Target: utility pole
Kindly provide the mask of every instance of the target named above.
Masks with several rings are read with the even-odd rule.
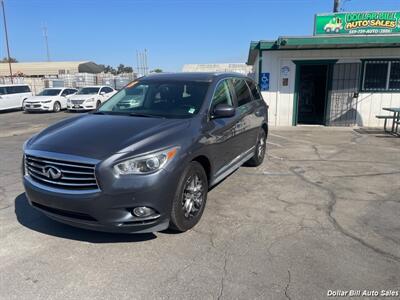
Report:
[[[334,4],[333,11],[335,13],[339,12],[340,8],[340,0],[334,0]]]
[[[4,4],[4,0],[0,0],[2,8],[3,15],[3,19],[5,32],[5,36],[7,52],[7,56],[8,60],[9,68],[11,83],[13,83],[13,79],[11,63],[11,59],[9,46],[8,37],[8,33],[7,28],[5,11]]]
[[[49,63],[50,59],[50,54],[49,50],[48,41],[47,26],[45,25],[43,25],[43,34],[45,42],[46,50],[47,60]]]

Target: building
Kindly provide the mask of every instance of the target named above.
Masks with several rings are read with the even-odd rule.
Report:
[[[183,67],[182,71],[185,72],[235,72],[247,75],[251,74],[252,70],[252,67],[247,65],[244,63],[221,63],[217,64],[185,64]]]
[[[102,67],[90,61],[65,61],[57,62],[20,62],[11,64],[13,76],[14,75],[29,77],[43,77],[63,75],[67,74],[84,73],[89,73],[96,74],[102,72]],[[9,63],[0,63],[0,76],[9,76]]]
[[[382,110],[383,107],[400,107],[400,12],[371,12],[367,13],[341,13],[315,16],[314,36],[298,37],[280,37],[276,40],[251,42],[247,64],[252,66],[264,98],[270,106],[270,125],[282,126],[304,124],[315,124],[337,126],[359,126],[374,127],[383,125],[383,120],[379,120],[374,116],[390,114]]]

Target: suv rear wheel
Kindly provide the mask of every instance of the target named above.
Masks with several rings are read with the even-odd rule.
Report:
[[[193,161],[185,169],[179,182],[177,191],[172,206],[170,224],[171,229],[181,232],[187,231],[196,225],[199,221],[203,213],[206,204],[208,188],[208,184],[207,177],[203,168],[198,162]]]
[[[257,143],[255,147],[254,156],[249,160],[244,164],[252,167],[256,167],[262,164],[265,156],[266,148],[266,135],[265,130],[261,129]]]

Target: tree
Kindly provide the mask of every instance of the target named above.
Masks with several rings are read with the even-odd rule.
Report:
[[[8,63],[9,61],[7,57],[4,57],[1,61],[0,59],[0,63]],[[10,62],[12,63],[16,63],[18,62],[17,59],[16,59],[12,57],[10,57]]]
[[[162,69],[158,68],[155,69],[150,72],[153,73],[161,73],[164,71]]]
[[[124,64],[119,64],[116,69],[113,67],[109,65],[100,65],[102,68],[104,73],[110,73],[114,75],[116,75],[124,73],[133,73],[133,68],[129,66],[125,66]]]
[[[117,74],[127,73],[131,73],[133,72],[133,68],[128,66],[122,65],[124,64],[119,64],[117,68]]]
[[[126,66],[124,69],[124,73],[133,73],[133,68],[129,66]]]

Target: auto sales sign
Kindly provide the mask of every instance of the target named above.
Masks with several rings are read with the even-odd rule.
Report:
[[[400,12],[358,12],[344,13],[322,14],[315,15],[315,22],[314,35],[330,35],[334,34],[339,35],[350,35],[389,34],[400,34]]]

